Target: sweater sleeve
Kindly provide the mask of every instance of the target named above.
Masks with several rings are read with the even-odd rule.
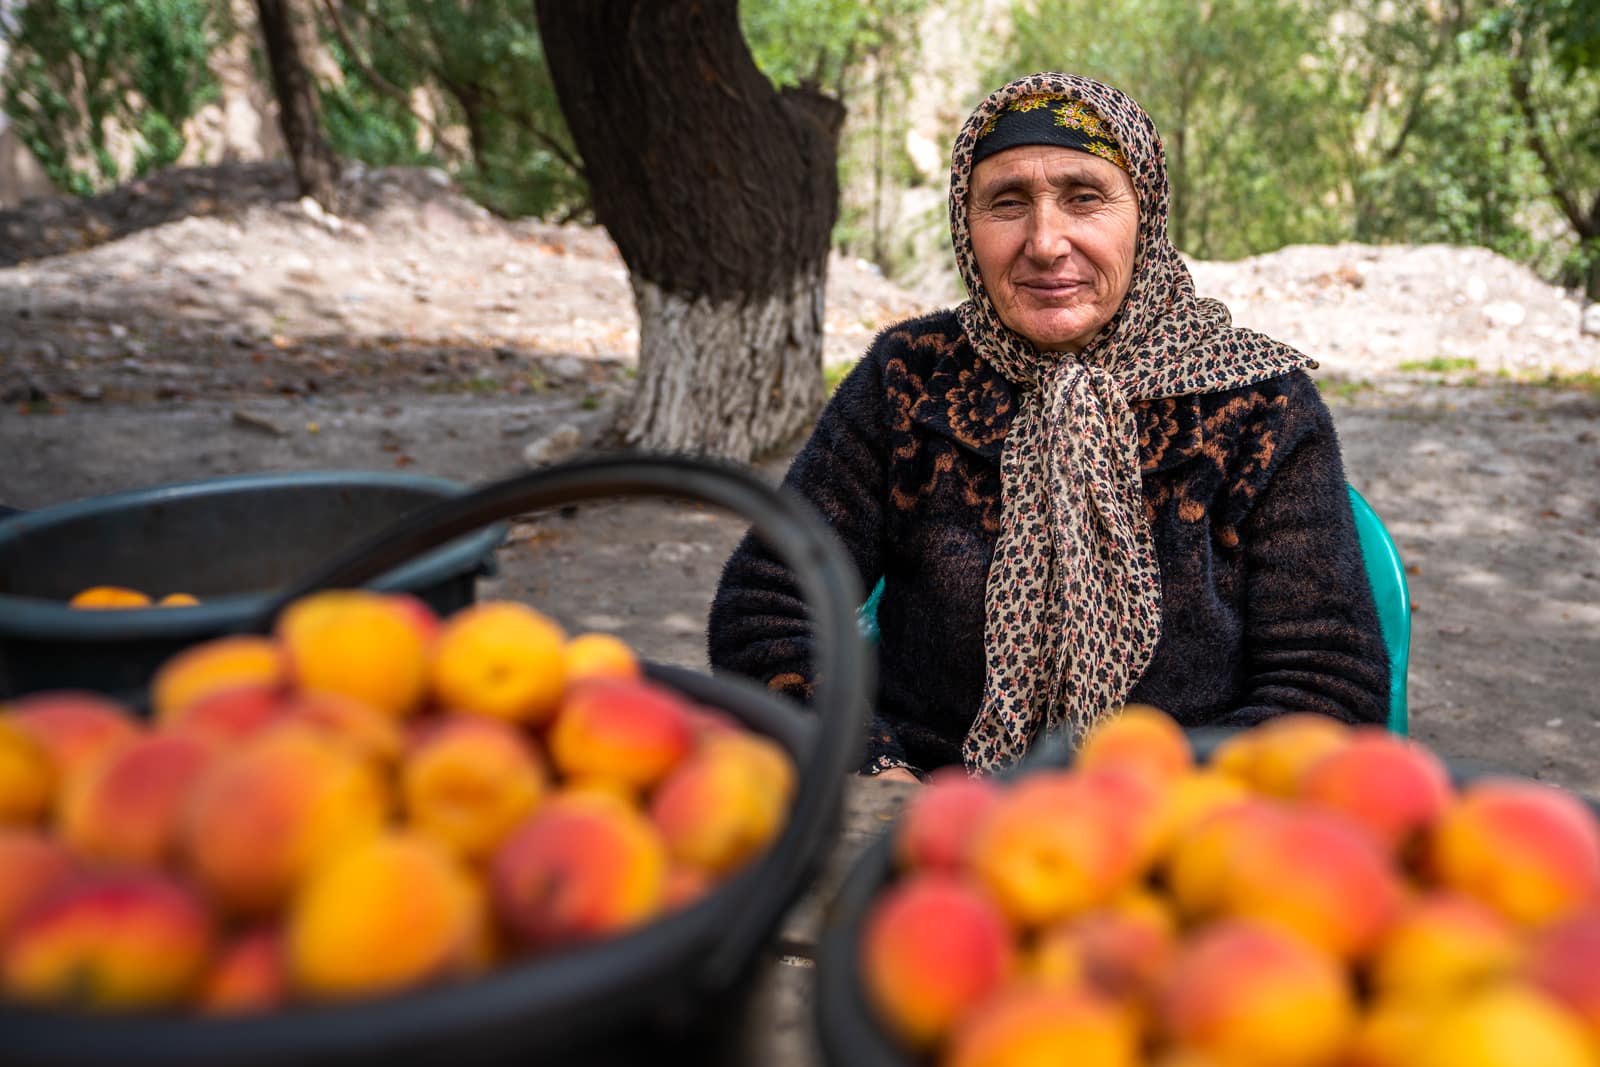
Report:
[[[1239,529],[1245,557],[1246,611],[1241,686],[1242,704],[1221,720],[1224,725],[1247,726],[1278,714],[1295,711],[1319,712],[1349,722],[1385,722],[1390,668],[1354,522],[1335,431],[1326,405],[1313,392],[1308,400],[1312,422],[1262,490],[1262,495]]]
[[[784,486],[808,500],[832,528],[856,566],[865,590],[882,574],[882,538],[887,464],[884,411],[885,396],[878,349],[886,343],[883,337],[839,385],[784,479]],[[752,533],[747,533],[726,563],[709,613],[708,652],[713,671],[741,674],[765,683],[768,688],[809,703],[815,682],[812,623],[791,571]],[[868,731],[863,773],[876,773],[892,767],[911,767],[889,721],[875,716]]]

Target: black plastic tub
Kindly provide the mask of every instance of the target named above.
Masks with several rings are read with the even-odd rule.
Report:
[[[525,1065],[724,1064],[761,1062],[742,1041],[743,1014],[763,952],[783,915],[815,876],[837,823],[843,780],[859,760],[872,667],[853,618],[862,593],[852,565],[831,532],[806,504],[740,470],[688,459],[623,457],[580,462],[523,475],[429,507],[276,597],[252,626],[264,631],[287,602],[316,588],[356,586],[414,556],[488,523],[528,510],[610,496],[670,496],[721,506],[744,516],[794,571],[815,623],[818,684],[813,714],[745,679],[711,676],[677,667],[651,666],[650,675],[701,703],[720,709],[787,746],[799,770],[794,805],[777,841],[746,868],[697,903],[625,935],[564,953],[509,965],[477,979],[344,1006],[301,1008],[251,1018],[85,1017],[0,1005],[5,1064],[21,1067],[167,1067],[297,1065]]]
[[[0,699],[51,688],[92,688],[136,705],[156,667],[185,646],[245,627],[262,612],[273,595],[348,548],[422,507],[466,492],[467,485],[445,479],[397,472],[321,471],[224,477],[95,497],[0,520]],[[376,578],[374,587],[414,593],[444,614],[474,601],[476,578],[490,565],[502,526],[475,532]],[[87,611],[66,607],[72,594],[95,585],[120,585],[157,595],[186,591],[202,600],[196,607]]]
[[[849,871],[825,918],[818,948],[814,1005],[818,1036],[825,1062],[836,1067],[923,1067],[928,1061],[899,1042],[884,1026],[868,1002],[859,965],[864,923],[875,897],[897,876],[892,849],[898,820],[865,850]],[[1035,770],[1070,766],[1074,752],[1063,744],[1050,744],[1002,777],[1029,774]],[[1474,762],[1446,760],[1457,787],[1485,777],[1513,777],[1512,773]],[[1204,728],[1191,732],[1191,740],[1197,759],[1203,761],[1232,730]],[[1600,800],[1584,797],[1590,807],[1600,819]]]

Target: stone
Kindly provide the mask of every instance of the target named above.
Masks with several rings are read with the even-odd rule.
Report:
[[[576,453],[581,443],[581,434],[577,427],[571,424],[563,424],[547,434],[530,442],[523,450],[523,460],[529,467],[539,467],[557,464],[569,458]]]
[[[1582,333],[1589,336],[1600,336],[1600,303],[1592,303],[1585,308],[1582,315],[1580,328]]]

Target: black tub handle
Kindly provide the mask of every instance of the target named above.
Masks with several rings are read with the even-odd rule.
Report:
[[[757,535],[788,564],[813,615],[816,652],[816,683],[812,704],[820,718],[801,775],[797,798],[790,817],[771,850],[771,893],[798,882],[809,859],[819,854],[838,800],[838,786],[857,764],[863,739],[873,666],[857,630],[856,611],[863,595],[854,566],[835,535],[806,500],[770,485],[743,468],[702,458],[666,455],[618,455],[572,461],[493,482],[426,506],[352,548],[273,598],[249,629],[268,633],[280,612],[292,601],[320,589],[356,587],[422,553],[486,525],[531,511],[597,498],[638,496],[675,497],[721,506],[750,521]],[[723,936],[702,961],[701,977],[707,989],[726,988],[769,934],[760,908],[729,914]]]

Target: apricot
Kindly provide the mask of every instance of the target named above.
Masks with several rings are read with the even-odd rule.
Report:
[[[430,650],[437,637],[441,624],[438,613],[425,601],[416,595],[407,593],[388,593],[384,595],[412,625],[426,648]]]
[[[222,756],[196,785],[182,840],[190,869],[227,912],[255,917],[279,910],[313,867],[381,830],[388,803],[382,782],[368,762],[302,725],[272,727]]]
[[[1165,862],[1178,841],[1185,840],[1193,829],[1213,814],[1244,802],[1254,795],[1246,785],[1238,779],[1215,770],[1205,769],[1182,773],[1171,780],[1162,793],[1155,850],[1157,862]]]
[[[1159,1016],[1163,1032],[1179,1046],[1221,1067],[1313,1067],[1333,1064],[1353,1035],[1357,1018],[1353,993],[1341,963],[1291,933],[1252,921],[1223,920],[1203,928],[1180,948],[1160,999]]]
[[[1396,872],[1378,845],[1360,829],[1338,817],[1313,809],[1297,809],[1239,839],[1231,850],[1220,905],[1223,914],[1254,918],[1289,929],[1332,955],[1349,961],[1365,957],[1395,918],[1403,901],[1403,887]]]
[[[1534,926],[1557,920],[1600,898],[1600,825],[1593,814],[1576,796],[1551,786],[1524,780],[1482,779],[1464,788],[1457,800],[1440,817],[1427,842],[1427,865],[1438,884],[1477,897],[1518,923]]]
[[[236,635],[214,639],[185,649],[166,661],[156,672],[151,682],[151,702],[157,722],[163,724],[174,721],[194,702],[213,693],[245,686],[282,687],[287,680],[286,667],[282,649],[276,641],[266,637],[250,635]]]
[[[182,592],[173,592],[163,596],[156,601],[156,607],[182,607],[197,606],[202,602],[194,595]]]
[[[495,912],[503,924],[523,945],[535,949],[589,940],[625,931],[650,919],[662,908],[666,884],[667,851],[656,829],[631,805],[603,795],[558,793],[550,798],[510,834],[493,856],[489,878]]]
[[[553,620],[526,605],[510,601],[487,601],[467,607],[445,620],[435,644],[430,676],[434,698],[445,709],[532,724],[542,724],[554,714],[565,689],[565,632]]]
[[[1349,725],[1326,716],[1307,712],[1298,712],[1271,718],[1236,737],[1249,739],[1238,743],[1245,748],[1238,758],[1223,750],[1229,747],[1226,741],[1214,758],[1217,765],[1238,776],[1254,789],[1270,796],[1289,798],[1298,794],[1301,777],[1315,762],[1352,741],[1352,729]]]
[[[1044,988],[1021,986],[1002,991],[992,1000],[969,1013],[952,1035],[946,1054],[939,1060],[944,1067],[1031,1067],[1035,1065],[1071,1064],[1075,1067],[1139,1067],[1139,1037],[1135,1021],[1125,1009],[1086,988]]]
[[[14,701],[7,719],[33,737],[48,753],[54,774],[56,794],[58,798],[69,782],[86,768],[142,732],[138,721],[125,705],[97,693],[75,690],[55,690],[27,695]]]
[[[768,845],[783,826],[795,784],[795,770],[786,752],[773,740],[745,732],[703,734],[698,745],[659,785],[650,799],[649,813],[674,861],[719,874],[738,868]]]
[[[1007,790],[974,832],[968,855],[968,867],[993,896],[1011,921],[1023,927],[1050,924],[1108,901],[1131,884],[1138,870],[1140,844],[1129,832],[1126,824],[1112,817],[1103,794],[1085,778],[1069,773],[1035,773]]]
[[[0,961],[0,974],[7,994],[27,1002],[113,1010],[144,1009],[177,1005],[187,999],[202,977],[213,947],[213,921],[201,901],[192,893],[169,879],[147,872],[126,872],[71,884],[46,897],[18,918]]]
[[[1443,1002],[1422,1001],[1407,999],[1389,999],[1380,997],[1361,1018],[1339,1067],[1412,1067],[1416,1060],[1416,1051],[1427,1036],[1427,1031]]]
[[[1194,823],[1188,832],[1173,842],[1163,864],[1163,875],[1168,892],[1180,915],[1186,919],[1198,919],[1215,915],[1223,905],[1235,851],[1241,844],[1287,816],[1285,809],[1277,802],[1254,795],[1234,804],[1223,807]]]
[[[1506,982],[1483,989],[1449,1005],[1433,1017],[1415,1051],[1414,1067],[1567,1067],[1600,1067],[1600,1059],[1577,1020],[1547,995],[1520,983]]]
[[[637,656],[628,644],[614,635],[596,632],[589,632],[576,635],[569,639],[564,648],[564,672],[569,682],[581,679],[599,677],[633,679],[641,677],[642,669]]]
[[[1176,918],[1168,905],[1151,892],[1136,890],[1103,907],[1092,910],[1041,931],[1028,957],[1027,972],[1036,979],[1054,985],[1086,984],[1115,1001],[1140,1010],[1154,996],[1176,952],[1179,938]]]
[[[1398,854],[1418,834],[1431,826],[1448,805],[1454,793],[1446,767],[1431,751],[1413,741],[1396,736],[1377,726],[1353,729],[1349,743],[1312,764],[1301,777],[1298,798],[1305,803],[1339,813],[1369,830],[1392,854]]]
[[[295,900],[287,920],[285,945],[289,973],[293,987],[317,998],[349,998],[409,988],[434,979],[469,974],[480,961],[487,914],[479,886],[442,845],[417,833],[391,832],[365,840],[314,872]]]
[[[671,690],[646,680],[611,678],[589,678],[571,686],[561,704],[547,737],[551,759],[560,773],[573,778],[613,778],[633,788],[645,791],[661,780],[688,753],[694,739],[684,700]]]
[[[1562,1005],[1585,1026],[1591,1038],[1600,1046],[1600,905],[1558,921],[1534,934],[1529,950],[1524,972],[1529,983]]]
[[[0,827],[0,918],[0,944],[3,944],[8,932],[19,916],[44,895],[63,883],[75,873],[78,864],[65,847],[55,840],[32,828]]]
[[[62,839],[85,858],[114,863],[157,866],[176,856],[183,820],[193,788],[214,757],[212,743],[189,735],[159,733],[136,738],[74,780],[62,799],[59,822]]]
[[[161,725],[162,731],[186,734],[203,738],[219,744],[235,742],[252,734],[278,719],[283,707],[283,691],[278,683],[241,685],[210,692],[190,702],[171,714]]]
[[[298,689],[310,693],[332,693],[360,701],[398,719],[409,715],[420,708],[427,690],[428,645],[411,609],[400,604],[390,595],[364,590],[332,590],[312,594],[290,605],[277,620],[276,633],[285,651],[291,675]]]
[[[52,805],[55,777],[48,753],[29,733],[7,717],[0,717],[0,825],[25,825],[39,822]]]
[[[897,863],[903,868],[954,872],[962,867],[966,852],[976,828],[999,799],[999,789],[991,779],[972,777],[958,766],[937,769],[930,775],[925,785],[912,796],[895,831],[894,852]]]
[[[999,908],[983,891],[950,873],[919,873],[899,882],[875,900],[865,920],[861,945],[861,974],[867,998],[898,1036],[914,1047],[927,1049],[939,1041],[965,1014],[1000,987],[1013,971],[1015,954],[1011,932]]]
[[[1115,716],[1100,721],[1087,733],[1074,760],[1074,766],[1080,770],[1108,767],[1129,770],[1161,780],[1171,779],[1193,769],[1194,755],[1187,736],[1175,720],[1160,710],[1147,705],[1128,705]]]
[[[1436,1003],[1447,1001],[1483,984],[1511,974],[1522,956],[1521,941],[1511,922],[1478,900],[1455,893],[1435,891],[1420,896],[1406,905],[1376,947],[1369,970],[1373,989],[1382,998]]]
[[[85,588],[72,596],[67,603],[69,607],[77,609],[123,609],[147,607],[151,605],[151,598],[143,592],[126,587],[103,585]]]
[[[432,732],[423,736],[406,757],[401,770],[401,797],[410,822],[419,831],[437,839],[468,860],[484,860],[525,816],[533,810],[546,791],[546,775],[539,757],[517,729],[506,722],[456,715]]]
[[[282,939],[274,928],[260,928],[237,935],[219,949],[195,996],[196,1007],[203,1013],[217,1015],[235,1015],[276,1010],[288,1002],[289,988]]]
[[[282,701],[278,721],[306,726],[382,767],[391,766],[399,760],[405,745],[404,731],[401,723],[392,716],[363,701],[334,692],[301,691],[292,693]]]

